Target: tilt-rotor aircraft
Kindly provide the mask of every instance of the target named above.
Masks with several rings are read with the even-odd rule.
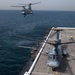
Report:
[[[52,49],[48,51],[48,58],[47,62],[48,66],[52,67],[53,72],[55,69],[56,71],[56,68],[61,66],[61,62],[63,57],[66,56],[67,56],[68,52],[67,54],[66,47],[62,47],[62,45],[70,44],[75,43],[75,41],[71,42],[66,42],[62,43],[61,40],[61,38],[59,38],[60,34],[59,35],[60,31],[64,31],[60,29],[55,29],[56,33],[56,38],[53,42],[49,42],[47,43],[53,46],[53,48]],[[66,35],[65,34],[65,36],[66,36]]]
[[[33,5],[41,3],[42,2],[38,2],[36,3],[23,4],[18,4],[15,6],[11,6],[14,7],[22,7],[23,8],[21,13],[22,13],[23,16],[24,14],[24,17],[29,14],[30,14],[34,15],[32,10],[31,5]],[[28,7],[28,8],[25,7],[29,6]]]

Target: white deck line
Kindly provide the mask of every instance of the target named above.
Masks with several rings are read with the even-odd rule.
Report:
[[[37,61],[38,60],[41,53],[46,44],[46,43],[49,38],[49,37],[51,34],[54,27],[53,26],[49,33],[47,37],[42,46],[35,59],[28,72],[25,72],[24,75],[30,75]]]

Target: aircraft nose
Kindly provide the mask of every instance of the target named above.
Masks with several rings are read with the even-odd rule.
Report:
[[[24,10],[22,13],[21,11],[22,15],[26,15],[25,14]]]
[[[53,67],[59,67],[59,62],[57,61],[49,61],[47,62],[48,66]]]

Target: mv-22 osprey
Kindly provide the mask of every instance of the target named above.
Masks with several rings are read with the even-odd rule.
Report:
[[[71,42],[67,42],[63,43],[61,42],[61,38],[59,38],[59,32],[64,30],[60,29],[55,29],[56,33],[56,39],[52,42],[48,42],[48,44],[53,45],[53,48],[50,50],[46,52],[48,52],[48,56],[47,65],[51,67],[52,67],[53,72],[55,69],[56,71],[56,68],[61,66],[61,62],[63,57],[66,56],[67,56],[68,52],[67,54],[66,47],[62,48],[62,44],[63,45],[75,43],[75,41]],[[65,36],[66,36],[66,35],[65,34]]]
[[[33,5],[41,3],[42,2],[38,2],[36,3],[23,4],[18,4],[15,6],[11,6],[14,7],[22,7],[23,8],[21,13],[22,13],[23,16],[24,14],[24,17],[29,14],[30,14],[34,15],[32,10],[31,5]],[[28,7],[28,8],[25,7],[29,6]]]

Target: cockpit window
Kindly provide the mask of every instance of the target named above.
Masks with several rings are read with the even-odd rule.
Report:
[[[55,55],[49,55],[48,59],[57,59],[57,56]]]
[[[53,56],[51,55],[49,55],[49,59],[53,59]]]

